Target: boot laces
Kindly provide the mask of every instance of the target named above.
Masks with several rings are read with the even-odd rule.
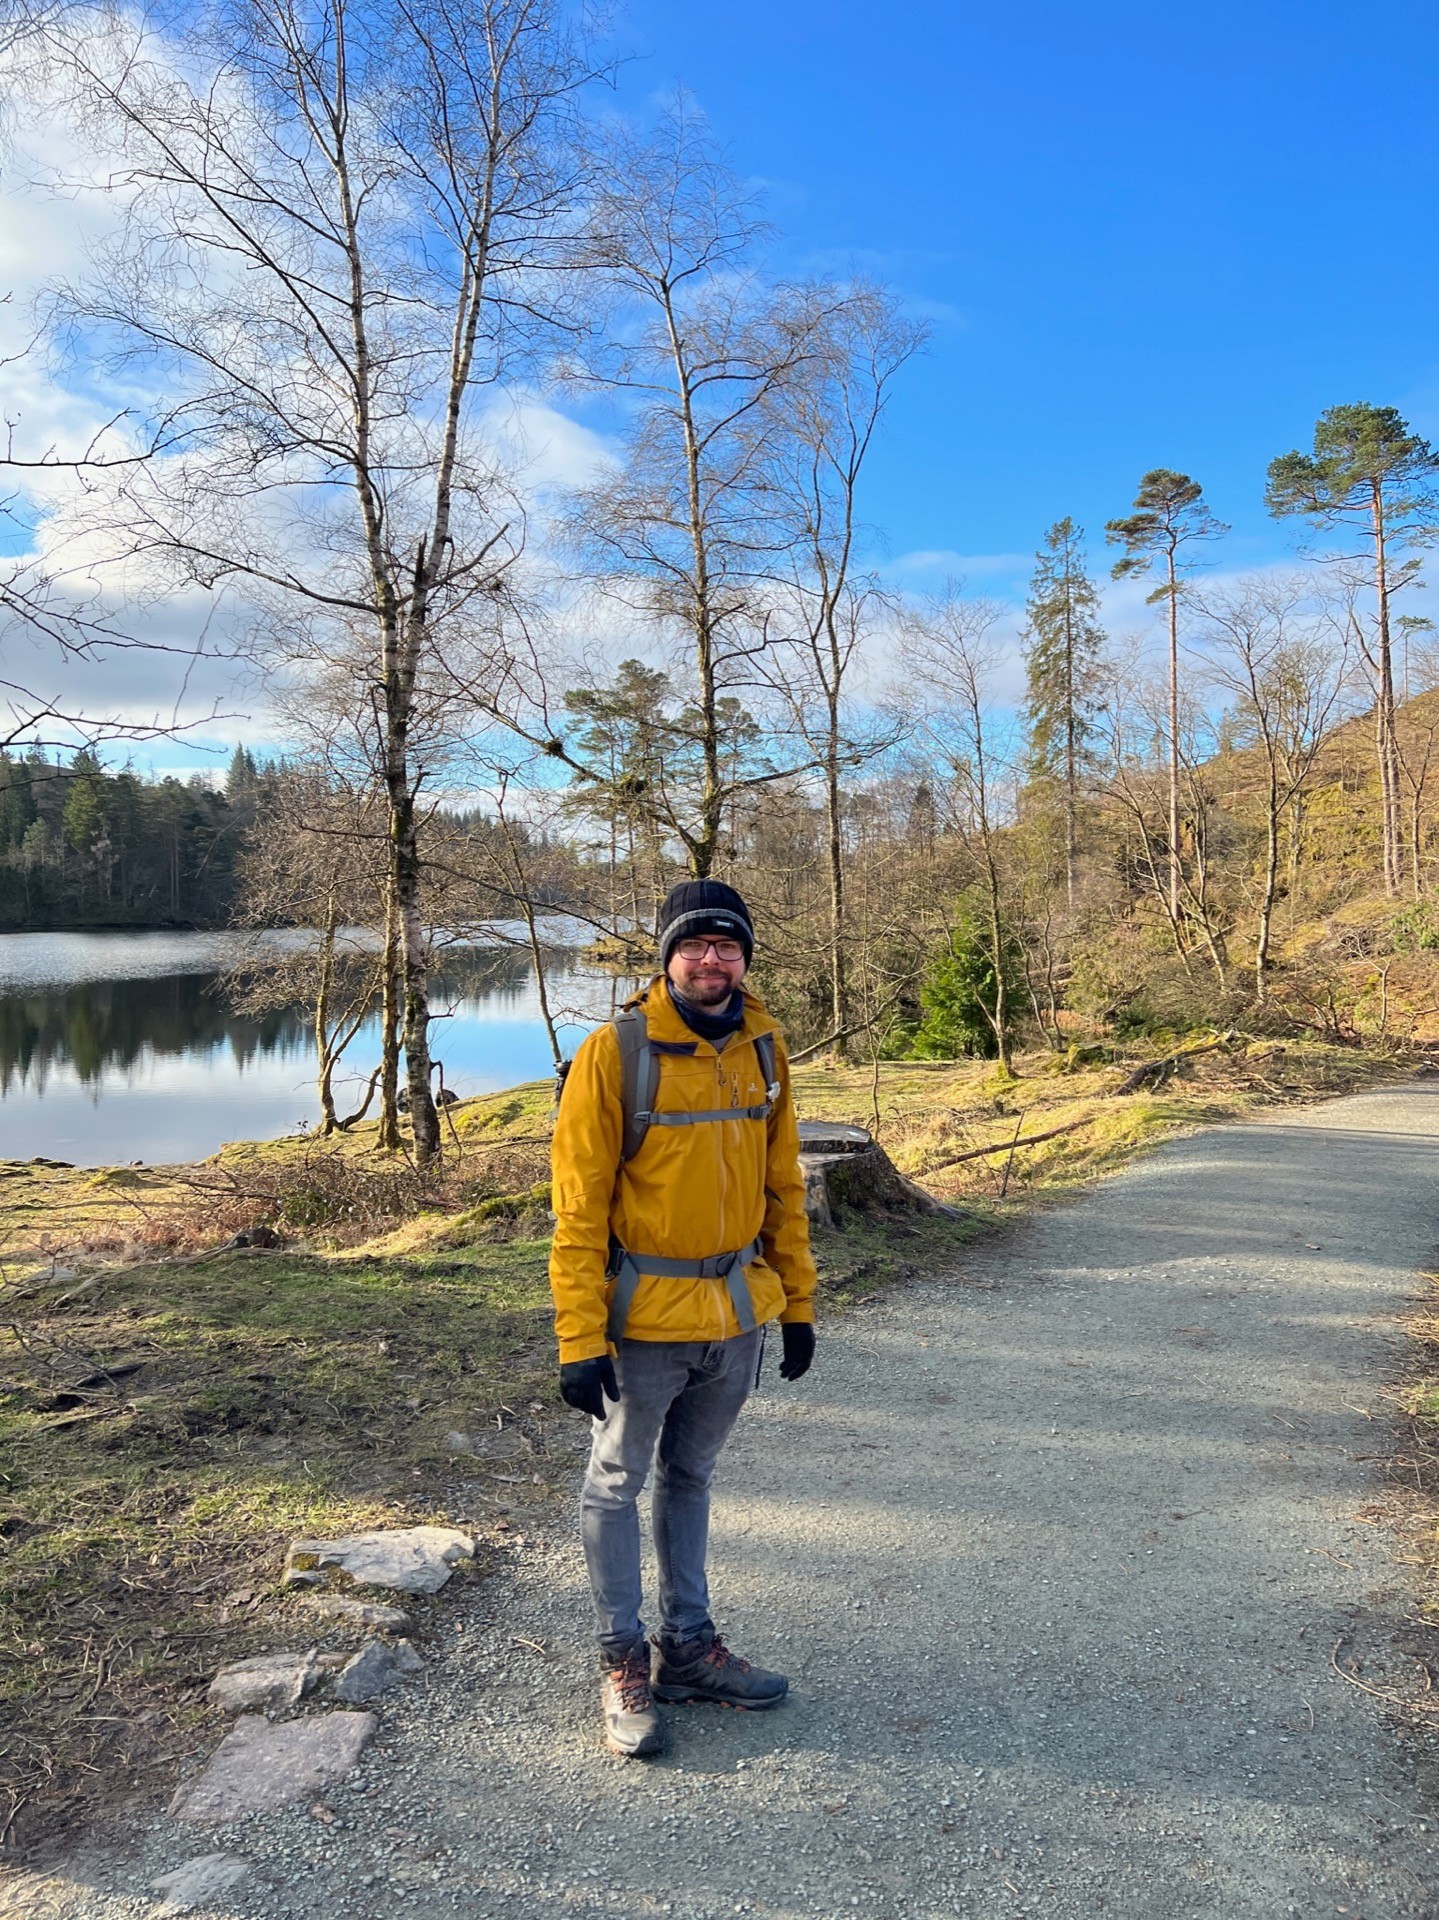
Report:
[[[652,1704],[648,1659],[642,1651],[631,1654],[622,1665],[612,1670],[611,1676],[620,1705],[625,1712],[632,1713],[646,1711]]]
[[[720,1671],[732,1671],[742,1674],[747,1674],[752,1670],[750,1662],[733,1654],[717,1633],[704,1656],[705,1662]]]

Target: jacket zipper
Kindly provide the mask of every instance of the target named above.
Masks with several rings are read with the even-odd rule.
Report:
[[[727,1165],[725,1149],[725,1122],[714,1124],[712,1129],[715,1139],[719,1165],[719,1187],[721,1224],[727,1215]],[[725,1338],[728,1289],[726,1283],[721,1280],[711,1282],[713,1297],[718,1316],[718,1339]],[[721,1053],[716,1049],[714,1053],[716,1090],[715,1103],[718,1108],[723,1104],[720,1096],[724,1092]]]

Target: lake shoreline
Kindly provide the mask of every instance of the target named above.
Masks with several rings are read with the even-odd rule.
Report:
[[[1020,1056],[1018,1076],[1005,1075],[988,1061],[881,1061],[878,1068],[823,1061],[798,1067],[792,1079],[800,1118],[860,1125],[874,1130],[900,1170],[944,1200],[1005,1217],[1089,1183],[1178,1132],[1406,1080],[1426,1065],[1398,1052],[1236,1036],[1193,1046],[1147,1064],[1133,1047],[1079,1065],[1049,1053]],[[62,1255],[89,1258],[88,1240],[99,1237],[96,1257],[145,1258],[146,1236],[130,1231],[142,1219],[159,1233],[157,1245],[192,1253],[216,1246],[200,1218],[173,1232],[169,1214],[192,1209],[196,1194],[241,1188],[257,1168],[264,1172],[243,1225],[269,1229],[324,1256],[351,1253],[364,1233],[333,1234],[318,1215],[305,1222],[316,1234],[285,1225],[287,1182],[314,1183],[317,1169],[343,1166],[360,1185],[415,1177],[408,1155],[377,1153],[378,1121],[372,1117],[327,1137],[315,1130],[230,1139],[206,1155],[81,1162],[53,1153],[0,1156],[0,1265],[31,1267]],[[433,1194],[419,1193],[413,1216],[433,1215],[452,1179],[474,1181],[479,1204],[531,1201],[547,1176],[547,1140],[553,1124],[554,1080],[546,1073],[466,1096],[445,1109],[444,1158]],[[522,1146],[524,1178],[506,1188],[502,1176],[520,1163],[504,1158]],[[15,1204],[21,1196],[35,1235],[16,1235]],[[360,1224],[394,1238],[382,1206]],[[435,1230],[452,1237],[455,1222],[441,1219]]]
[[[160,920],[115,920],[88,918],[47,925],[0,923],[0,936],[18,935],[41,936],[66,933],[83,934],[140,933],[210,933],[238,931],[230,921],[217,919],[213,921],[188,918],[168,918]]]

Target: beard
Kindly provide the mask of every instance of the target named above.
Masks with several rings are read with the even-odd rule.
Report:
[[[702,974],[680,986],[685,997],[698,1007],[717,1010],[727,1004],[735,989],[729,977],[713,974]]]
[[[707,1012],[716,1012],[725,1007],[738,989],[738,984],[727,971],[713,967],[705,968],[686,965],[677,958],[672,964],[670,971],[671,982],[682,997],[692,1005]]]

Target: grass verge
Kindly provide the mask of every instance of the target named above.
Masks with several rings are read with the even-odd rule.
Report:
[[[1405,1322],[1412,1346],[1393,1397],[1401,1417],[1398,1444],[1387,1464],[1393,1496],[1393,1517],[1407,1545],[1411,1564],[1419,1570],[1420,1594],[1417,1611],[1428,1625],[1439,1630],[1439,1272],[1422,1275],[1423,1289]]]
[[[520,1240],[453,1255],[395,1259],[232,1256],[189,1265],[114,1267],[80,1296],[62,1282],[10,1303],[0,1368],[0,1822],[13,1832],[35,1802],[51,1818],[89,1785],[115,1792],[139,1786],[191,1744],[216,1665],[289,1637],[300,1646],[325,1638],[325,1627],[279,1580],[285,1544],[293,1535],[445,1517],[486,1528],[546,1496],[574,1452],[552,1392],[544,1242]],[[452,1454],[449,1433],[473,1435],[478,1454]]]
[[[1118,1169],[1139,1154],[1192,1127],[1389,1083],[1416,1069],[1416,1056],[1299,1040],[1277,1041],[1236,1035],[1215,1046],[1218,1036],[1186,1036],[1156,1043],[1147,1055],[1100,1047],[1023,1056],[1014,1075],[1003,1074],[990,1063],[880,1063],[879,1068],[849,1065],[802,1067],[794,1079],[801,1115],[857,1122],[875,1131],[900,1169],[941,1198],[1003,1219]],[[1138,1092],[1121,1091],[1145,1065],[1151,1069]],[[1033,1146],[1013,1145],[1038,1135],[1050,1135]]]

